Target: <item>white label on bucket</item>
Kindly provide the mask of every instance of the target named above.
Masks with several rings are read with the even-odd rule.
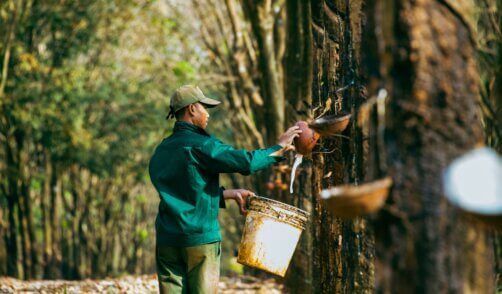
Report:
[[[252,221],[255,227],[251,230],[247,230],[247,234],[245,242],[250,242],[251,247],[250,256],[247,257],[263,266],[269,271],[281,274],[284,274],[287,269],[301,234],[301,230],[295,227],[260,214],[253,214],[247,225],[249,226]],[[256,217],[262,219],[254,221],[250,220]]]

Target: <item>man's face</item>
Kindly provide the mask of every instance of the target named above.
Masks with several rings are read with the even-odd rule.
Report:
[[[208,120],[210,116],[206,108],[203,104],[199,103],[195,103],[194,106],[193,118],[192,118],[194,125],[198,126],[203,129],[207,128]]]

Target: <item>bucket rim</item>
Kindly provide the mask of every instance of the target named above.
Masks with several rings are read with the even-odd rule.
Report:
[[[289,204],[285,203],[272,199],[261,196],[255,195],[253,195],[248,198],[249,203],[248,201],[249,204],[252,198],[257,198],[257,199],[262,201],[272,203],[270,204],[275,204],[280,206],[284,206],[289,209],[300,214],[305,216],[307,219],[310,215],[310,213],[306,211]]]

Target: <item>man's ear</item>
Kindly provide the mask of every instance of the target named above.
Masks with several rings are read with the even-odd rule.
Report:
[[[188,107],[188,112],[190,115],[191,116],[195,116],[196,112],[196,105],[194,104],[190,104]]]

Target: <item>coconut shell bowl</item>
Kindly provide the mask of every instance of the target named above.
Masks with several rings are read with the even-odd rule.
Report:
[[[345,130],[350,122],[351,114],[334,115],[330,115],[321,117],[314,120],[308,125],[309,127],[322,136],[331,136],[339,134]]]
[[[348,184],[338,186],[321,191],[321,197],[323,205],[335,216],[343,218],[351,219],[376,212],[384,205],[390,191],[393,182],[391,177],[387,177],[359,185]]]
[[[294,139],[294,143],[296,152],[302,155],[307,155],[311,153],[317,142],[320,137],[320,135],[310,128],[306,121],[300,121],[295,124],[303,131],[301,132],[297,138]]]

